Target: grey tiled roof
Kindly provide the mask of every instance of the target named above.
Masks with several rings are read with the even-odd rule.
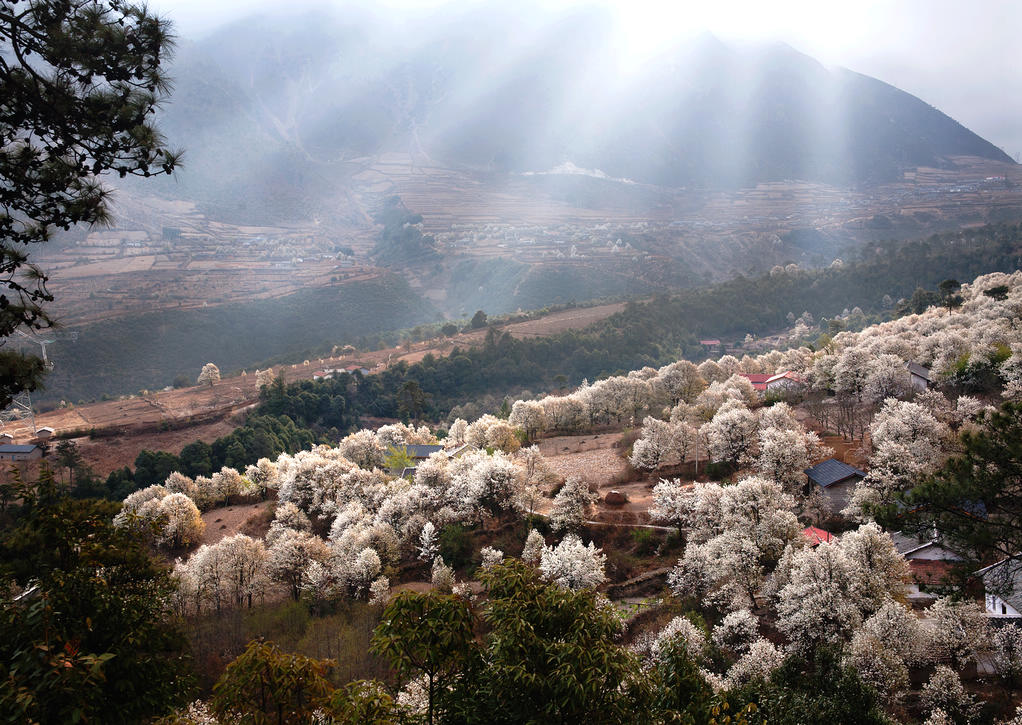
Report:
[[[906,362],[906,367],[911,374],[921,377],[929,382],[930,380],[930,370],[927,368],[913,361]]]
[[[407,450],[407,454],[412,458],[417,459],[423,459],[427,458],[433,453],[443,450],[443,446],[439,445],[411,444],[399,447]]]
[[[867,475],[861,470],[836,459],[831,458],[804,470],[808,477],[815,483],[824,488],[854,476],[863,478]]]
[[[36,446],[32,444],[4,444],[0,446],[0,453],[29,453],[35,450]]]

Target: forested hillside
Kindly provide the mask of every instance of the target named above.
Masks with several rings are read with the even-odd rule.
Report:
[[[353,395],[344,380],[302,383],[290,388],[303,402],[297,406],[278,402],[271,412],[287,414],[304,423],[340,427],[341,421],[324,411],[335,396],[344,396],[347,416],[353,411],[374,416],[401,417],[399,394],[411,382],[426,396],[415,413],[424,418],[443,416],[453,406],[484,393],[502,393],[519,388],[547,388],[685,357],[698,359],[706,354],[698,340],[709,337],[742,342],[746,334],[763,335],[789,326],[788,313],[797,317],[807,310],[815,319],[834,318],[852,307],[882,317],[894,314],[897,300],[911,298],[918,287],[934,290],[939,282],[949,277],[968,279],[983,271],[1014,271],[1022,262],[1022,226],[1006,225],[905,243],[874,244],[863,251],[861,259],[822,270],[777,270],[760,278],[740,278],[718,285],[687,290],[646,303],[630,303],[624,311],[583,331],[572,331],[538,340],[519,340],[494,332],[481,347],[458,350],[443,358],[429,357],[416,365],[398,365],[359,383]],[[835,321],[837,331],[846,323]]]
[[[388,276],[313,289],[282,297],[197,309],[142,314],[78,328],[77,339],[54,347],[50,354],[55,366],[40,399],[93,400],[105,395],[120,395],[170,385],[179,374],[193,382],[203,364],[213,359],[226,373],[281,358],[293,361],[328,351],[333,344],[374,344],[381,333],[436,321],[438,312],[397,276]]]

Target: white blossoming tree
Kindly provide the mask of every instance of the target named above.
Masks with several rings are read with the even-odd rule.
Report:
[[[439,552],[438,535],[435,527],[433,523],[427,521],[423,526],[419,537],[418,558],[423,561],[428,562],[432,562],[437,556]]]
[[[205,364],[202,368],[197,378],[197,385],[209,385],[211,388],[215,383],[220,381],[221,377],[220,370],[214,363],[210,362]]]
[[[924,711],[932,714],[937,711],[941,711],[953,722],[970,722],[978,713],[981,706],[972,695],[967,692],[957,672],[945,665],[938,665],[930,679],[923,687],[920,698]]]
[[[198,543],[206,529],[200,513],[192,499],[181,493],[172,493],[160,500],[158,512],[162,525],[159,540],[169,547],[174,549]]]
[[[286,585],[294,601],[299,600],[307,580],[309,566],[313,561],[323,566],[330,556],[330,551],[323,540],[309,533],[287,528],[280,532],[268,549],[267,572],[271,578]]]
[[[605,581],[604,564],[607,557],[591,541],[586,547],[578,536],[569,533],[556,547],[544,547],[541,555],[539,568],[543,579],[569,589],[588,589],[597,587]]]
[[[386,449],[372,431],[366,430],[361,430],[345,437],[339,444],[339,450],[342,455],[356,465],[364,469],[382,468],[385,464],[387,454]]]
[[[529,564],[536,565],[540,562],[543,550],[546,544],[543,536],[534,528],[529,531],[522,553],[521,557],[523,561]]]
[[[550,515],[551,526],[555,531],[566,530],[570,532],[577,532],[591,515],[598,495],[590,490],[588,484],[578,477],[570,477],[555,497]]]
[[[710,421],[701,428],[701,432],[706,436],[708,451],[712,460],[740,466],[751,458],[756,440],[757,430],[757,420],[755,414],[746,407],[744,403],[734,400],[728,400],[723,404]]]
[[[714,644],[738,655],[744,655],[759,637],[759,621],[747,608],[728,613],[712,630],[711,637]]]

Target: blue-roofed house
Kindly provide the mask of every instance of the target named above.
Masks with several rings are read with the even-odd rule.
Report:
[[[866,472],[833,458],[829,458],[805,470],[809,485],[818,487],[833,512],[839,512],[847,506],[856,483],[866,477]]]
[[[18,461],[35,460],[41,458],[42,454],[42,450],[37,446],[33,444],[5,444],[0,446],[0,460]]]

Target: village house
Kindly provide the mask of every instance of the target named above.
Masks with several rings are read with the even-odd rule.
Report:
[[[829,458],[805,470],[810,488],[814,485],[819,487],[831,510],[838,513],[847,506],[856,484],[866,476],[865,472],[848,464],[842,462],[834,458]]]
[[[1022,617],[1022,563],[1013,558],[1007,558],[976,572],[982,579],[985,591],[985,606],[987,615],[994,618],[1017,618]]]
[[[764,384],[765,393],[769,395],[782,396],[797,393],[802,391],[806,388],[806,384],[804,380],[796,374],[790,371],[786,371],[774,375],[767,378]]]
[[[931,374],[929,369],[912,361],[908,361],[905,365],[909,376],[909,384],[914,391],[921,392],[925,391],[929,386],[931,381],[930,376]]]
[[[803,535],[806,539],[810,548],[814,548],[823,543],[831,543],[837,540],[838,537],[827,531],[814,526],[810,526],[803,529]]]
[[[765,374],[752,374],[742,373],[741,376],[749,380],[753,387],[762,398],[766,394],[767,386],[767,381],[771,379],[775,375]]]
[[[35,460],[42,458],[42,450],[37,446],[33,444],[4,444],[0,446],[0,460],[4,460],[16,462]]]
[[[944,583],[954,566],[962,561],[962,557],[943,546],[936,531],[928,535],[923,535],[895,532],[890,534],[896,549],[908,562],[912,581],[906,594],[907,601],[911,604],[923,606],[933,603],[938,597],[933,592]]]

